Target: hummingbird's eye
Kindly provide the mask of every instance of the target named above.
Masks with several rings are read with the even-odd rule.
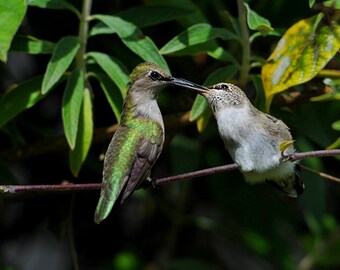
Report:
[[[163,76],[159,73],[156,71],[152,71],[149,73],[149,77],[153,80],[159,80],[163,78]]]

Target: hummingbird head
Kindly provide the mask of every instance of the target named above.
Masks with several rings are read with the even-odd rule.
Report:
[[[145,62],[136,66],[132,72],[129,78],[128,87],[128,92],[140,92],[145,96],[148,92],[152,98],[157,98],[159,92],[167,86],[172,85],[179,86],[190,89],[205,89],[207,88],[198,85],[186,80],[178,78],[174,78],[160,67],[155,64],[149,62]]]
[[[210,86],[208,91],[202,92],[202,95],[205,96],[208,102],[211,106],[213,111],[215,112],[221,109],[229,108],[233,107],[234,108],[239,108],[246,104],[249,100],[245,94],[240,88],[235,85],[228,83],[219,83],[214,85]]]

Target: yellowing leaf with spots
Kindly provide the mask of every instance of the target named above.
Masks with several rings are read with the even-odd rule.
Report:
[[[266,96],[266,109],[269,111],[270,104],[274,95],[283,91],[295,85],[301,84],[310,80],[328,63],[340,48],[340,28],[338,24],[334,23],[330,24],[324,19],[324,15],[321,13],[310,18],[302,20],[290,27],[278,43],[274,51],[263,66],[261,74]]]

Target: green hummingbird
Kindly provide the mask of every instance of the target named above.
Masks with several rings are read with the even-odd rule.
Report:
[[[161,90],[170,85],[180,86],[194,90],[204,88],[186,80],[172,77],[157,65],[148,62],[144,62],[136,66],[130,75],[127,87],[127,94],[124,101],[120,124],[111,141],[106,152],[104,160],[103,174],[101,191],[99,201],[95,212],[94,221],[98,224],[108,216],[114,204],[122,204],[128,199],[141,182],[149,176],[152,167],[161,153],[164,141],[164,125],[162,115],[156,100]]]

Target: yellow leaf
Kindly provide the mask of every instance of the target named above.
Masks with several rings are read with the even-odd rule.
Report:
[[[340,27],[335,23],[330,25],[324,23],[322,19],[324,15],[321,12],[320,14],[307,19],[302,20],[290,27],[278,43],[274,51],[263,66],[261,73],[263,83],[267,102],[266,107],[268,111],[273,96],[291,87],[311,80],[332,58],[340,48]]]
[[[288,148],[292,145],[294,144],[294,140],[289,140],[291,141],[284,141],[280,143],[279,147],[279,151],[282,153]]]

